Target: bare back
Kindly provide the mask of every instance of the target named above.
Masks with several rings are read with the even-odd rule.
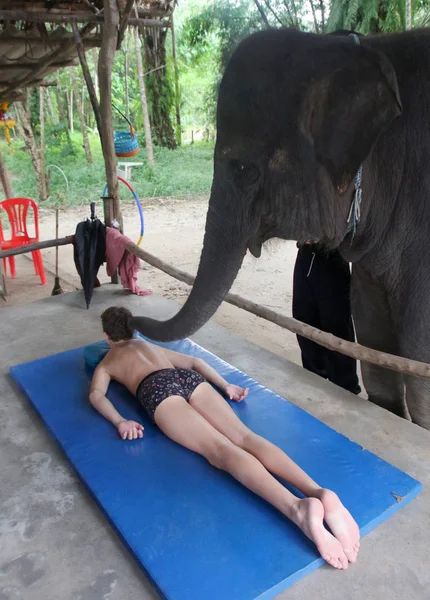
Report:
[[[131,393],[136,394],[137,387],[146,376],[159,369],[174,368],[174,366],[163,349],[142,340],[133,339],[114,345],[100,364],[100,367],[104,369],[112,378],[126,386]]]

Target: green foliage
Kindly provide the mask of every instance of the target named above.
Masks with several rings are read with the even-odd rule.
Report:
[[[259,19],[255,12],[253,3],[248,0],[214,0],[199,8],[196,4],[193,11],[184,21],[178,37],[178,63],[182,101],[181,112],[183,127],[189,138],[191,130],[204,139],[214,138],[214,130],[217,90],[221,76],[232,50],[248,34],[258,29]]]
[[[55,148],[58,151],[61,158],[65,158],[69,156],[77,155],[77,147],[76,138],[74,143],[70,136],[67,124],[61,123],[57,123],[55,124],[50,124],[45,130],[45,142],[51,150]]]
[[[147,166],[144,149],[140,143],[141,152],[130,161],[144,162],[145,166],[132,168],[132,185],[141,199],[163,196],[209,194],[212,178],[213,144],[205,143],[197,143],[192,145],[187,145],[172,151],[162,148],[155,148],[155,160],[156,166],[154,172]],[[64,158],[63,147],[49,144],[47,150],[46,165],[54,164],[64,171],[69,183],[70,190],[67,194],[65,180],[56,169],[49,169],[50,183],[50,198],[42,205],[46,207],[88,205],[92,201],[99,203],[105,183],[105,169],[98,136],[90,135],[90,144],[95,164],[90,165],[86,162],[80,133],[71,134],[74,154]],[[14,142],[15,154],[2,153],[11,178],[12,188],[16,196],[37,197],[37,187],[28,152],[24,151],[22,142],[18,140]],[[133,197],[125,187],[120,183],[120,196],[122,202],[134,202]]]
[[[405,0],[333,0],[328,26],[329,31],[340,29],[352,29],[364,34],[371,34],[400,31],[405,29],[406,23]],[[412,23],[414,27],[424,26],[429,15],[430,7],[430,0],[412,0]]]
[[[256,11],[253,3],[248,0],[215,0],[200,12],[193,15],[185,22],[181,32],[180,43],[182,47],[193,49],[197,59],[207,51],[214,39],[206,36],[212,33],[216,34],[219,52],[220,68],[224,70],[233,49],[244,37],[261,28],[261,19]]]

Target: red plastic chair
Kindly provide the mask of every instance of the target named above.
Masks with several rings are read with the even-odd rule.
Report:
[[[38,206],[34,200],[27,198],[12,198],[0,202],[0,249],[7,250],[27,245],[39,241],[39,233]],[[32,251],[32,256],[36,275],[39,275],[42,285],[46,285],[47,283],[40,250]],[[11,237],[6,241],[4,237],[1,222],[1,213],[4,209],[10,224]],[[32,208],[34,217],[34,222],[35,236],[31,237],[28,232],[27,225],[27,216],[30,208]],[[10,271],[13,279],[16,275],[15,260],[12,256],[8,258]],[[4,263],[4,271],[6,276],[7,270],[7,259],[3,259]]]

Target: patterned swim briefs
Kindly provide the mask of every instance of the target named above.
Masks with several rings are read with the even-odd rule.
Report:
[[[197,386],[206,381],[204,377],[192,370],[169,368],[159,370],[152,373],[145,377],[138,386],[136,393],[137,400],[145,410],[152,421],[155,422],[154,415],[157,408],[165,399],[171,396],[182,396],[188,403],[193,392]]]

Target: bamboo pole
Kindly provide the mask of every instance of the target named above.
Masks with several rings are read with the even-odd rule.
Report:
[[[0,250],[0,260],[11,256],[15,256],[32,252],[39,250],[50,248],[54,248],[58,246],[68,245],[73,243],[73,236],[67,236],[62,238],[42,241],[37,242],[21,246],[7,250]]]
[[[400,357],[365,347],[357,343],[347,341],[299,321],[291,317],[287,317],[235,294],[229,293],[224,297],[224,301],[284,328],[295,334],[300,335],[317,343],[329,349],[362,361],[367,362],[398,372],[430,378],[430,364]],[[146,262],[170,275],[175,278],[192,286],[195,280],[193,276],[168,264],[139,247],[133,243],[128,243],[126,249]]]
[[[360,361],[366,362],[401,373],[430,379],[430,364],[394,355],[368,348],[357,343],[350,342],[289,317],[282,315],[274,311],[235,294],[228,293],[223,301],[228,303],[273,323],[296,334],[311,340],[318,344],[323,346],[330,350],[338,352]],[[173,277],[191,286],[195,282],[195,277],[188,273],[172,266],[151,254],[135,244],[131,242],[125,246],[128,251],[147,263]],[[0,260],[7,257],[52,247],[67,245],[73,243],[73,236],[68,236],[63,238],[44,241],[5,251],[0,251]]]

